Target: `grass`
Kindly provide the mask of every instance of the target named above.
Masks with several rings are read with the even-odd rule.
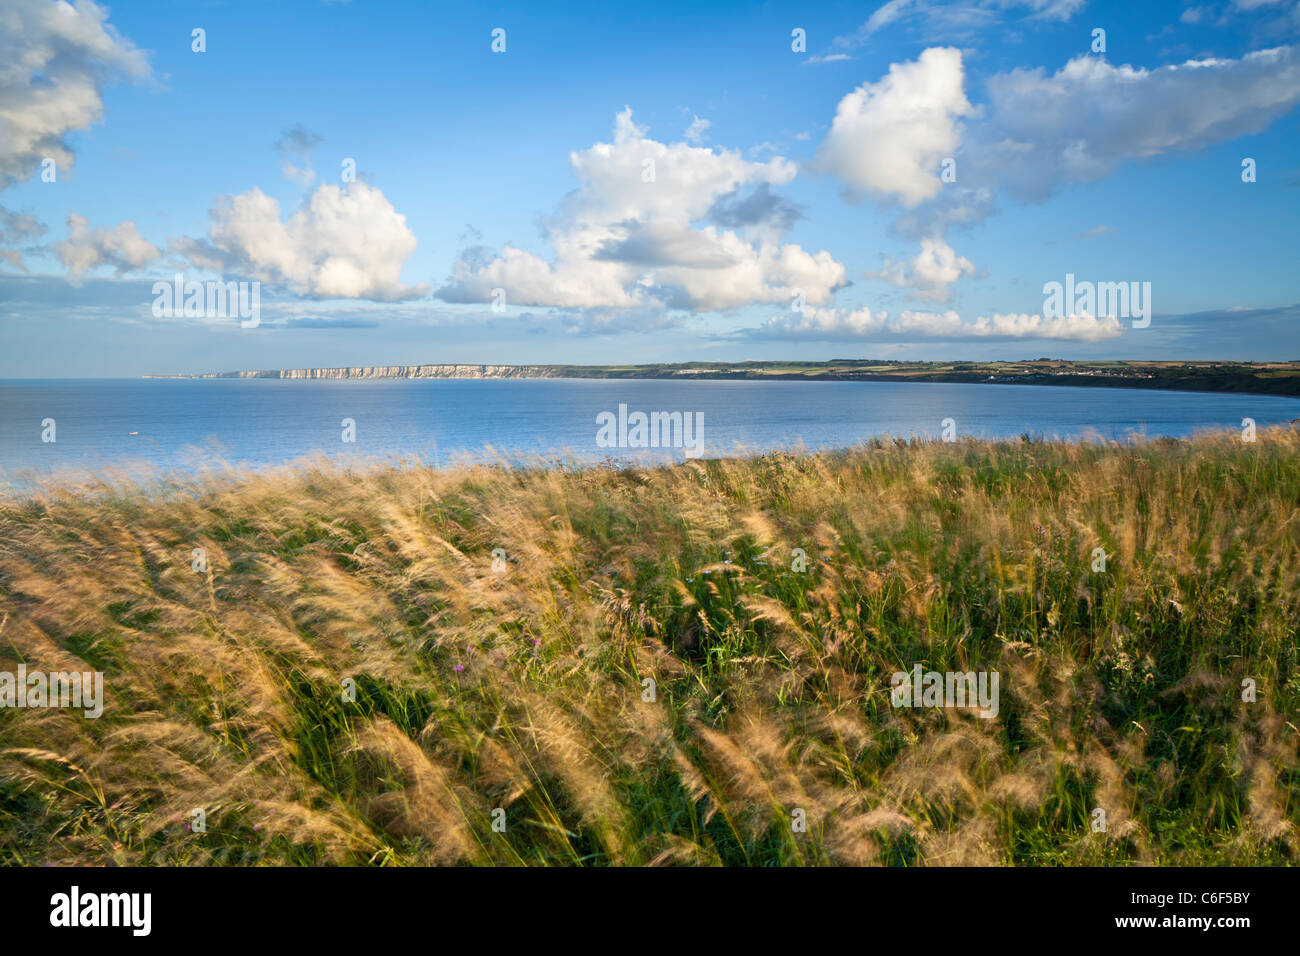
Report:
[[[98,721],[71,709],[0,709],[0,861],[9,864],[965,865],[1293,864],[1297,847],[1300,576],[1300,434],[1279,428],[1246,445],[1234,434],[1136,444],[874,442],[845,452],[697,462],[648,470],[390,466],[356,470],[320,463],[142,487],[107,481],[0,500],[0,670],[103,670],[108,701]],[[1001,711],[991,720],[962,708],[892,708],[888,676],[917,664],[933,670],[998,670]],[[188,828],[195,807],[206,811],[206,831]],[[207,571],[192,570],[194,548],[205,549]],[[1094,548],[1106,550],[1106,571],[1093,571]]]

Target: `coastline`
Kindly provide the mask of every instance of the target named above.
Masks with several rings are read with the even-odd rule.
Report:
[[[970,384],[1008,384],[1226,392],[1300,397],[1300,362],[1155,362],[1119,361],[1086,363],[1049,360],[1017,362],[882,362],[866,360],[833,360],[825,362],[686,363],[630,365],[560,365],[442,364],[329,367],[141,375],[143,379],[419,380],[436,379],[617,379],[828,381],[901,381]]]

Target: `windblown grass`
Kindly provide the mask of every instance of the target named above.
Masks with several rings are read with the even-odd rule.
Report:
[[[103,670],[108,702],[98,721],[69,709],[0,710],[0,861],[12,864],[1284,864],[1297,850],[1300,575],[1300,436],[1275,429],[1249,445],[1230,435],[1137,444],[875,442],[844,453],[702,462],[645,470],[391,467],[360,471],[318,466],[181,483],[167,490],[60,488],[0,501],[0,670]],[[919,663],[932,670],[999,670],[1002,709],[991,721],[965,710],[891,708],[888,675]],[[186,829],[193,807],[206,809],[206,833]],[[793,548],[807,551],[807,573],[791,571]],[[190,569],[196,547],[207,550],[208,573]],[[1106,832],[1092,832],[1092,809],[1106,810]],[[1242,702],[1243,679],[1257,682],[1258,700]],[[1109,554],[1104,574],[1091,570],[1096,547]],[[356,702],[343,701],[343,679],[356,681]],[[791,830],[796,808],[805,811],[807,832]],[[643,679],[656,682],[656,701],[643,701]]]

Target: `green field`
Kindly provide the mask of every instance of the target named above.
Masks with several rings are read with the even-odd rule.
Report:
[[[866,360],[835,360],[828,362],[685,363],[672,365],[611,366],[551,366],[555,373],[566,377],[713,378],[774,378],[807,380],[912,381],[1066,385],[1088,387],[1116,387],[1243,392],[1300,396],[1300,362],[1247,363],[1243,362],[1073,362],[1043,359],[1019,362],[886,362]]]

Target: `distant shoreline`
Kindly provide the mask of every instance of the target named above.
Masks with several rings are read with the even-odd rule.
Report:
[[[1187,391],[1230,392],[1300,397],[1300,362],[1149,362],[1135,361],[1075,362],[1044,360],[1017,362],[908,362],[861,360],[833,360],[824,362],[792,362],[690,363],[627,365],[487,365],[462,364],[370,366],[233,371],[212,373],[142,375],[143,379],[281,379],[288,380],[399,379],[649,379],[829,381],[897,381],[1139,388]]]

